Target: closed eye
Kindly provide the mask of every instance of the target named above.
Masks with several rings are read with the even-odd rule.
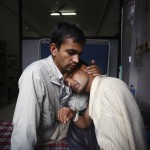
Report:
[[[69,49],[68,48],[67,53],[72,56],[73,55],[79,55],[80,56],[82,54],[77,51],[73,49]]]

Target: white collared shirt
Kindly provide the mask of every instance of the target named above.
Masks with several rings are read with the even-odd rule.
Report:
[[[34,62],[25,69],[21,76],[19,80],[19,92],[16,106],[14,114],[13,123],[14,127],[11,138],[11,150],[31,150],[35,149],[37,142],[41,140],[48,140],[54,132],[58,125],[56,115],[57,117],[57,111],[67,103],[71,107],[80,110],[86,107],[88,97],[83,95],[71,96],[71,92],[69,87],[65,86],[66,96],[60,99],[60,94],[62,90],[61,88],[62,86],[60,82],[61,76],[55,65],[53,61],[52,56],[49,56],[48,58]],[[61,138],[66,137],[66,132],[65,134],[60,136]],[[59,138],[59,134],[63,134],[61,131],[58,135]]]

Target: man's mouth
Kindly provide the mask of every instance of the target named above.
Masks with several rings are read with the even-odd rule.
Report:
[[[69,68],[75,68],[77,66],[75,65],[69,65]]]

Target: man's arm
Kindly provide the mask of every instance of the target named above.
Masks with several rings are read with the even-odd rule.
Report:
[[[85,112],[81,117],[79,113],[78,115],[78,111],[73,110],[68,107],[64,107],[62,108],[58,111],[58,115],[57,116],[59,121],[60,121],[65,124],[70,120],[72,119],[77,127],[82,128],[84,129],[89,127],[91,125],[92,121],[92,120],[89,115],[89,108],[88,106]]]
[[[77,121],[74,121],[75,125],[80,128],[84,128],[83,129],[87,128],[91,125],[92,121],[92,120],[89,115],[89,108],[88,106],[84,114],[80,116],[80,114],[78,114],[79,116],[79,118],[77,118]]]
[[[16,107],[14,115],[13,122],[14,127],[11,138],[11,149],[14,150],[34,150],[37,142],[37,128],[39,124],[40,116],[40,103],[36,101],[41,99],[43,98],[39,97],[44,95],[42,94],[44,90],[42,84],[37,75],[32,73],[33,72],[27,72],[20,78],[19,85],[19,93]],[[36,87],[35,85],[36,83]]]
[[[85,109],[87,107],[88,99],[88,94],[74,94],[70,99],[68,103],[68,106],[70,107],[64,107],[59,110],[58,111],[58,115],[57,113],[58,120],[65,124],[66,123],[75,116],[76,111],[73,110],[77,110],[79,111]],[[82,127],[80,128],[85,128],[89,126],[90,125],[92,121],[88,114],[88,109],[87,109],[84,115],[85,116],[80,116],[76,122],[77,126]],[[93,76],[96,76],[100,74],[101,72],[98,66],[96,65],[94,60],[92,60],[91,63],[91,65],[86,68],[85,71],[86,72],[89,74],[93,74]]]

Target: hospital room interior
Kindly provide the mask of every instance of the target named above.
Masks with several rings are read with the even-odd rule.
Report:
[[[58,21],[66,21],[75,24],[82,29],[86,37],[86,41],[81,58],[88,63],[93,59],[101,70],[102,75],[119,78],[125,82],[133,95],[138,105],[142,115],[145,127],[145,129],[148,141],[150,142],[150,0],[94,0],[90,1],[86,0],[47,0],[43,1],[39,0],[10,0],[12,1],[0,0],[0,65],[1,69],[0,74],[0,138],[0,145],[2,145],[0,149],[10,149],[10,138],[13,127],[12,126],[12,121],[19,91],[18,86],[18,82],[19,78],[26,67],[33,62],[50,56],[49,45],[52,28]],[[52,148],[56,149],[54,144]],[[53,15],[54,12],[58,15]]]

